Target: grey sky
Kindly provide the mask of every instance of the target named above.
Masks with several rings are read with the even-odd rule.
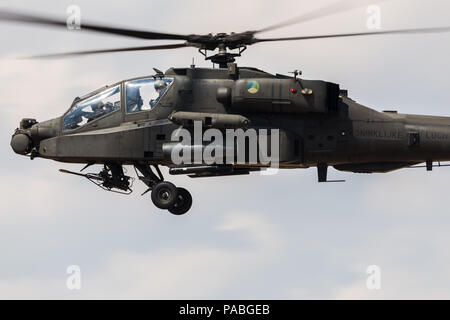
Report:
[[[140,197],[144,187],[137,183],[135,193],[128,197],[101,191],[87,181],[58,173],[59,167],[76,170],[81,167],[37,159],[32,161],[14,154],[9,145],[10,137],[22,117],[33,117],[43,120],[63,114],[74,97],[119,80],[152,73],[152,66],[164,70],[172,66],[188,66],[194,56],[198,66],[209,66],[194,49],[116,54],[50,61],[27,61],[10,59],[19,56],[61,51],[144,45],[142,41],[117,37],[2,24],[0,36],[0,90],[2,101],[0,124],[0,161],[2,202],[0,217],[0,298],[343,298],[450,298],[450,274],[448,190],[450,171],[446,168],[427,173],[423,170],[405,170],[386,175],[353,175],[331,171],[331,176],[348,180],[345,184],[317,184],[315,170],[290,170],[271,176],[230,177],[199,180],[170,176],[171,181],[192,191],[194,202],[192,210],[184,217],[176,217],[156,209],[148,196]],[[339,83],[359,102],[379,110],[395,109],[401,112],[450,116],[450,55],[449,34],[437,34],[318,40],[301,42],[254,45],[238,61],[239,65],[255,66],[273,73],[286,73],[295,69],[303,69],[305,78],[330,80]],[[332,0],[308,1],[133,1],[0,1],[0,7],[18,8],[64,16],[68,4],[80,5],[83,19],[168,32],[197,33],[241,31],[263,27],[330,3]],[[382,29],[443,26],[449,24],[450,6],[449,1],[392,0],[382,4]],[[267,36],[293,36],[366,30],[366,9],[358,9],[347,13],[271,32]],[[66,267],[73,264],[80,265],[82,273],[82,290],[70,292],[66,287]],[[382,291],[366,290],[366,267],[373,264],[380,265],[382,272]]]

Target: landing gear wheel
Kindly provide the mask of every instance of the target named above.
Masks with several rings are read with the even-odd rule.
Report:
[[[173,206],[169,208],[169,212],[175,215],[182,215],[189,211],[192,205],[192,197],[190,193],[186,189],[182,188],[177,188],[178,193],[176,202],[175,202]]]
[[[175,185],[169,182],[163,181],[156,184],[153,189],[151,195],[151,199],[155,206],[161,209],[168,209],[172,207],[178,199],[177,195],[178,191]]]

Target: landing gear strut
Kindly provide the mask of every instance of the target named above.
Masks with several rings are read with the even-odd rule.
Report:
[[[192,196],[185,188],[178,188],[173,184],[165,180],[158,166],[154,166],[157,173],[157,175],[154,173],[150,165],[141,163],[135,163],[134,166],[143,176],[138,175],[139,179],[145,183],[149,188],[143,193],[143,195],[151,191],[151,199],[155,206],[161,209],[166,209],[171,213],[175,215],[183,215],[191,208],[192,202]]]

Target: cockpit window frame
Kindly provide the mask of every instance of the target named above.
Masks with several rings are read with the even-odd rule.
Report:
[[[105,86],[98,89],[81,97],[75,98],[71,105],[61,117],[61,123],[60,128],[61,132],[66,134],[74,132],[85,128],[93,124],[94,124],[100,120],[110,116],[118,112],[122,112],[124,107],[123,95],[124,87],[124,82],[123,81],[110,85]],[[119,87],[120,104],[120,108],[108,113],[101,116],[77,128],[71,129],[64,129],[64,120],[68,113],[72,110],[75,105],[84,100],[86,100],[102,92],[116,87]]]
[[[167,76],[160,77],[150,76],[144,76],[146,77],[142,77],[130,79],[123,81],[123,93],[124,101],[122,101],[125,115],[126,116],[136,115],[146,113],[153,112],[160,107],[160,103],[171,89],[176,79],[175,77]],[[149,79],[153,79],[156,81],[159,79],[163,80],[164,79],[170,79],[172,80],[165,91],[164,92],[157,102],[154,107],[148,110],[144,110],[133,112],[128,112],[127,107],[127,91],[126,93],[127,84],[130,82],[142,80],[146,80]]]

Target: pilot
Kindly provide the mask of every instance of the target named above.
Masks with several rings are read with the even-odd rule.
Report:
[[[88,121],[86,122],[90,122],[100,117],[106,113],[107,109],[106,108],[108,103],[108,101],[106,105],[102,102],[100,101],[99,103],[92,105],[91,106],[92,112],[85,112],[84,116],[88,118]]]
[[[163,80],[157,80],[156,82],[155,80],[154,86],[156,94],[156,97],[150,101],[151,108],[154,108],[156,104],[160,99],[163,95],[167,89],[167,83]]]

